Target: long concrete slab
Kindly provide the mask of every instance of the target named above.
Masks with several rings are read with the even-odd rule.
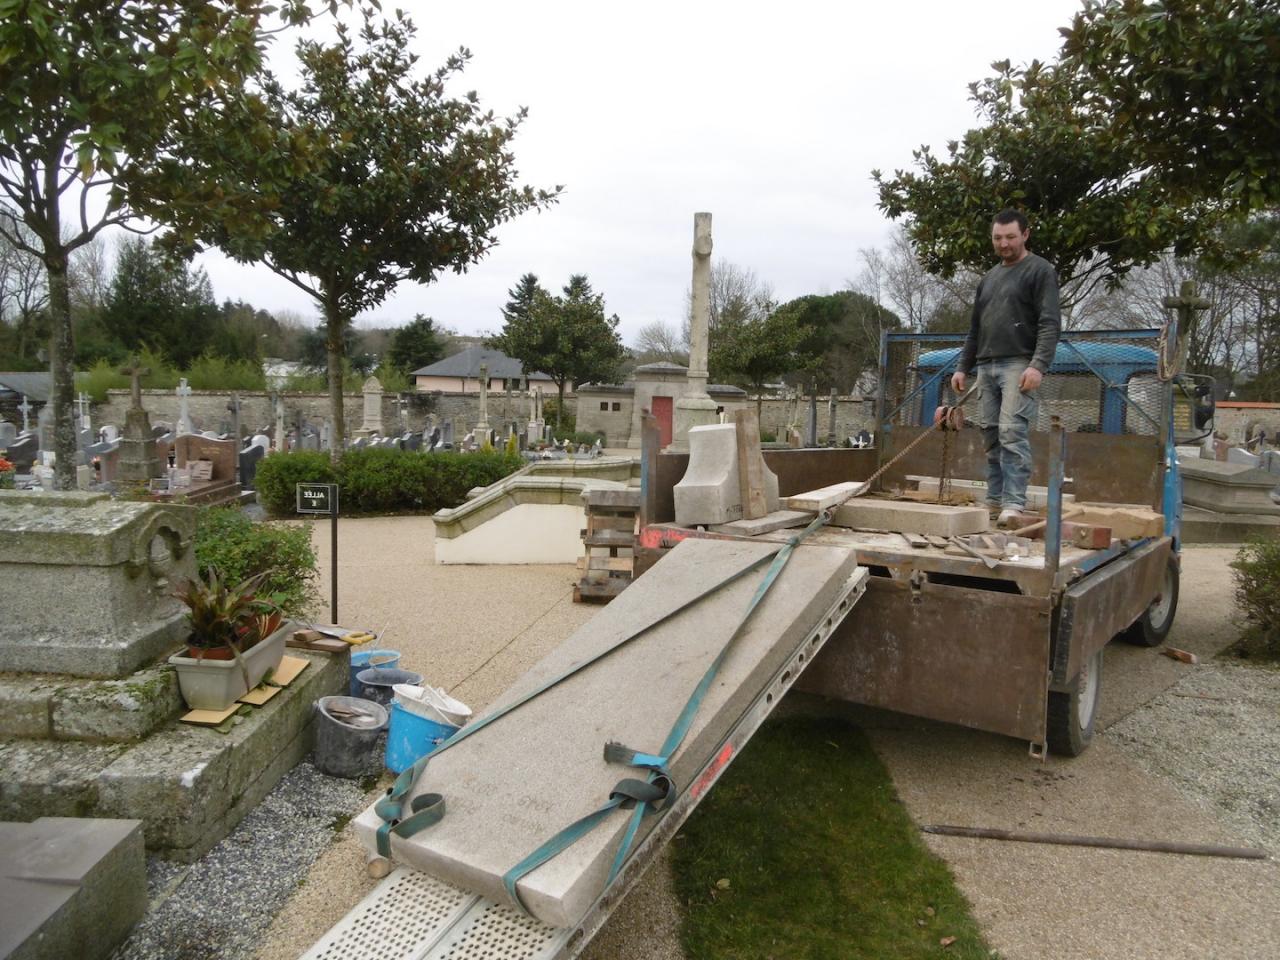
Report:
[[[507,901],[501,877],[554,833],[602,805],[618,780],[637,775],[635,769],[603,762],[603,746],[612,739],[642,751],[657,751],[695,685],[726,641],[764,575],[763,566],[720,591],[434,759],[412,793],[440,792],[445,796],[447,812],[443,822],[410,838],[393,838],[392,855],[397,861],[493,900]],[[797,550],[724,663],[670,768],[679,787],[684,789],[758,693],[817,628],[857,567],[853,552],[845,547],[804,545]],[[495,702],[490,713],[665,614],[776,549],[777,545],[739,541],[685,540]],[[519,882],[522,903],[539,919],[558,928],[577,923],[602,891],[629,814],[617,810],[591,833]],[[371,850],[380,821],[372,806],[356,820],[356,829]],[[642,825],[640,839],[660,820],[649,816]]]
[[[833,520],[834,525],[853,528],[893,531],[923,535],[956,536],[985,532],[989,527],[989,516],[986,507],[966,507],[906,501],[882,500],[863,497],[849,500],[836,509]]]

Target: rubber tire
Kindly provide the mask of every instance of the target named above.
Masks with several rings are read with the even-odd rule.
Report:
[[[1087,749],[1093,737],[1098,708],[1101,699],[1103,666],[1103,648],[1099,648],[1084,665],[1072,684],[1070,691],[1050,691],[1048,695],[1046,736],[1048,749],[1053,754],[1071,757],[1079,756]]]
[[[1120,637],[1126,642],[1137,646],[1156,647],[1164,642],[1174,622],[1179,595],[1180,571],[1176,559],[1170,554],[1160,597],[1152,602],[1135,623],[1121,632]]]

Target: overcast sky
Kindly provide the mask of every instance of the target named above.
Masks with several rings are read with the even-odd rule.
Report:
[[[508,289],[527,271],[556,293],[572,273],[585,273],[619,319],[625,343],[649,320],[680,321],[690,280],[693,213],[712,212],[714,257],[755,271],[780,300],[843,289],[859,270],[858,250],[884,244],[892,224],[879,213],[870,171],[910,167],[913,149],[926,142],[938,150],[976,122],[966,85],[990,74],[990,62],[1007,57],[1017,63],[1054,57],[1079,0],[1048,0],[996,5],[968,0],[898,0],[888,3],[660,3],[634,4],[500,2],[403,4],[419,27],[416,45],[424,70],[434,69],[458,46],[469,46],[474,58],[451,92],[477,90],[484,105],[505,116],[526,105],[530,114],[513,144],[522,182],[539,187],[566,186],[559,204],[499,226],[497,248],[462,276],[447,275],[428,287],[405,283],[389,301],[357,317],[357,326],[401,325],[420,312],[461,333],[497,332]],[[293,310],[313,321],[316,310],[307,296],[267,271],[206,254],[201,257],[218,298],[240,298],[272,311]]]

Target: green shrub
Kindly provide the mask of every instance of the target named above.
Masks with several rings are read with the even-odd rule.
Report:
[[[199,508],[195,545],[197,565],[201,571],[213,565],[223,580],[235,583],[259,574],[266,574],[261,592],[272,597],[288,617],[306,617],[319,599],[316,592],[317,559],[311,544],[311,524],[280,524],[256,523],[236,507]]]
[[[387,512],[405,510],[430,512],[459,505],[473,487],[486,486],[519,469],[524,462],[503,452],[487,451],[466,454],[453,452],[429,453],[379,448],[346,451],[339,464],[339,481],[342,485],[341,497],[344,508],[356,512]]]
[[[207,353],[194,360],[186,373],[190,388],[198,390],[235,390],[258,391],[266,389],[266,383],[261,364],[245,359],[233,361]]]
[[[301,483],[332,483],[339,482],[327,452],[311,451],[298,451],[291,453],[272,453],[263,458],[257,466],[255,485],[259,501],[272,515],[293,515],[296,505],[296,484]],[[345,506],[345,490],[340,499],[340,509]]]
[[[1280,540],[1257,538],[1249,541],[1240,549],[1232,563],[1236,585],[1236,601],[1243,615],[1242,653],[1260,653],[1269,658],[1280,659]]]
[[[340,483],[340,513],[383,513],[399,511],[430,512],[461,504],[472,487],[486,486],[519,469],[524,463],[520,457],[496,451],[463,454],[454,452],[430,453],[380,448],[347,450],[335,470],[326,453],[307,451],[269,455],[259,463],[256,482],[259,501],[273,515],[289,515],[295,511],[297,482]]]

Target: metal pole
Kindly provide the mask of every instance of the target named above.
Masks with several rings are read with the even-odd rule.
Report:
[[[331,505],[330,517],[331,525],[331,623],[338,625],[338,518],[337,502]]]
[[[1045,538],[1045,569],[1050,578],[1055,578],[1059,568],[1061,545],[1062,497],[1065,451],[1065,437],[1059,417],[1052,417],[1049,444],[1049,467]]]

